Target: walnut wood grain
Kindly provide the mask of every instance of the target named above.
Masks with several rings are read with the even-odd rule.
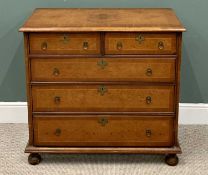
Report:
[[[29,137],[29,144],[33,144],[33,120],[32,111],[33,113],[32,106],[32,102],[31,87],[30,83],[31,79],[31,68],[30,59],[28,58],[29,52],[29,35],[26,33],[24,33],[24,55],[25,55],[24,59],[25,63],[26,77],[26,86],[27,98],[27,102],[28,108],[27,106],[28,117],[28,121]]]
[[[176,52],[176,34],[172,33],[164,33],[160,34],[152,33],[106,33],[105,42],[105,53],[108,54],[159,54],[175,54]],[[162,48],[158,47],[161,42],[162,44]],[[121,44],[120,48],[117,44]]]
[[[181,82],[180,78],[181,66],[182,48],[182,33],[178,33],[177,42],[177,51],[178,55],[176,67],[176,81],[177,79],[175,91],[176,96],[175,101],[175,107],[176,117],[174,121],[175,129],[175,142],[178,143],[178,127],[179,123],[178,125],[179,119],[179,110],[180,94],[180,80]]]
[[[30,53],[33,54],[58,54],[62,55],[67,54],[81,54],[85,55],[90,54],[100,54],[100,34],[98,33],[31,33],[30,36]],[[87,43],[87,47],[84,46],[84,43]],[[43,48],[43,44],[46,44],[45,48]]]
[[[43,146],[35,146],[27,144],[26,148],[25,149],[25,153],[56,153],[64,154],[62,153],[68,154],[66,153],[75,154],[84,154],[88,153],[105,154],[110,154],[108,153],[115,154],[178,154],[182,153],[180,146],[178,146],[178,144],[171,147],[132,147],[134,146],[130,147],[63,147],[49,146],[51,147]]]
[[[155,9],[121,8],[107,8],[75,9],[54,9],[36,9],[32,15],[20,29],[21,32],[61,32],[76,31],[74,32],[82,31],[86,32],[87,31],[136,31],[157,31],[161,32],[168,31],[180,32],[185,31],[185,29],[180,22],[172,9],[167,9],[161,8]]]
[[[32,81],[37,82],[45,81],[46,82],[56,82],[79,81],[130,81],[153,82],[174,82],[175,78],[175,59],[159,58],[139,58],[141,59],[133,58],[78,58],[56,58],[58,59],[50,58],[46,59],[40,58],[33,58],[31,62]]]
[[[174,86],[157,86],[121,85],[70,85],[66,86],[32,86],[33,104],[33,110],[36,112],[46,111],[50,112],[54,111],[61,112],[74,111],[81,112],[88,112],[92,111],[105,112],[109,111],[110,112],[120,111],[127,112],[174,112]],[[99,92],[99,88],[103,86],[106,88],[104,93]]]
[[[111,116],[106,116],[104,115],[98,116],[47,116],[36,115],[34,118],[34,144],[37,146],[149,146],[147,147],[156,146],[172,146],[173,142],[173,118],[167,117],[159,117],[155,118],[153,117]],[[106,120],[104,124],[101,123],[100,120]]]
[[[55,116],[56,115],[118,115],[125,116],[123,115],[140,116],[152,116],[156,117],[158,116],[171,117],[175,117],[175,112],[124,112],[122,111],[118,112],[120,111],[114,112],[95,112],[97,111],[89,112],[76,112],[78,111],[74,112],[70,111],[66,112],[56,112],[58,111],[54,112],[47,111],[41,112],[34,112],[33,110],[33,115],[51,115]]]
[[[63,55],[57,54],[56,55],[52,54],[46,54],[48,55],[42,54],[29,54],[28,57],[31,58],[42,58],[46,59],[51,58],[163,58],[170,59],[177,58],[177,56],[176,54],[170,55],[165,54],[163,55],[159,54],[155,55],[149,54],[150,55],[138,54],[120,55],[121,54],[107,55],[77,55],[79,54],[75,55],[71,55],[67,54]]]

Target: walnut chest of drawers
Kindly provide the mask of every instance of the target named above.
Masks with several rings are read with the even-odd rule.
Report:
[[[28,159],[30,164],[37,164],[41,161],[40,153],[139,153],[166,154],[166,162],[170,165],[176,165],[178,161],[176,154],[181,152],[178,140],[178,112],[182,32],[185,30],[171,9],[135,9],[36,9],[20,30],[24,35],[28,106],[29,140],[25,153],[31,153]]]

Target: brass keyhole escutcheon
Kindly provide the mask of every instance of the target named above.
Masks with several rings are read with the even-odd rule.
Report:
[[[135,38],[136,41],[140,44],[145,40],[144,36],[140,34],[138,34]]]
[[[99,67],[100,65],[101,69],[104,69],[108,64],[105,60],[101,59],[102,60],[98,61],[97,65],[98,64]]]
[[[151,96],[147,96],[146,98],[146,102],[147,104],[151,104],[152,102],[152,97]]]
[[[147,68],[146,71],[146,75],[148,76],[152,76],[153,71],[152,70],[151,68]]]
[[[104,126],[108,123],[108,119],[103,117],[101,118],[99,118],[98,123],[99,123],[103,126]]]
[[[55,104],[60,104],[61,100],[61,97],[57,96],[55,96],[54,99]]]
[[[58,76],[60,73],[59,69],[58,68],[54,68],[53,73],[54,76]]]
[[[146,129],[146,135],[147,137],[151,137],[152,133],[152,131],[148,129],[147,131]]]
[[[54,134],[57,136],[60,136],[61,134],[61,130],[62,129],[58,128],[56,129]]]
[[[120,50],[121,50],[123,46],[122,42],[117,42],[117,49]]]
[[[88,42],[83,42],[83,49],[86,50],[90,47],[89,46]]]
[[[43,42],[41,45],[41,49],[44,51],[46,51],[48,46],[47,47],[47,42]]]
[[[107,87],[103,85],[100,85],[98,89],[98,91],[102,97],[107,91]]]
[[[164,44],[161,40],[158,44],[158,48],[161,50],[165,49],[164,48]]]
[[[60,40],[63,44],[67,44],[69,41],[70,40],[68,35],[66,34],[64,34],[62,39]]]

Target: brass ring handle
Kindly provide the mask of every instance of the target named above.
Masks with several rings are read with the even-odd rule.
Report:
[[[57,128],[54,133],[56,136],[60,136],[61,134],[61,129],[59,128]]]
[[[87,50],[89,46],[88,42],[83,42],[83,49],[86,50]]]
[[[102,60],[98,61],[97,65],[101,67],[101,69],[104,69],[108,64],[105,60],[101,59]]]
[[[104,126],[108,123],[108,119],[103,117],[101,118],[99,118],[98,123],[99,123],[103,126]]]
[[[122,42],[117,42],[117,49],[120,50],[121,50],[123,46]]]
[[[55,104],[60,104],[61,100],[61,97],[57,96],[55,96],[54,99]]]
[[[151,68],[147,68],[146,70],[146,74],[147,76],[151,76],[152,74],[153,73]]]
[[[53,73],[54,76],[58,76],[60,73],[59,69],[58,68],[54,68]]]
[[[152,131],[148,129],[147,131],[146,129],[146,135],[147,137],[151,137],[152,133]]]
[[[108,91],[106,86],[102,85],[100,85],[98,89],[98,91],[102,97],[107,91]]]
[[[158,44],[158,48],[161,50],[165,49],[164,48],[164,44],[161,40]]]
[[[142,34],[138,34],[137,36],[136,34],[135,40],[140,44],[145,40],[143,35]]]
[[[146,98],[146,102],[147,104],[151,104],[152,102],[152,97],[151,96],[147,96]]]
[[[43,42],[41,45],[41,49],[44,51],[48,50],[47,49],[47,42]]]

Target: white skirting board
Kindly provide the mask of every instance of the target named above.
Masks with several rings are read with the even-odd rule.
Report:
[[[196,103],[180,103],[179,108],[179,123],[182,124],[208,124],[208,104],[200,103],[194,104]],[[0,102],[0,123],[27,123],[28,119],[27,118],[27,103],[25,102]]]

